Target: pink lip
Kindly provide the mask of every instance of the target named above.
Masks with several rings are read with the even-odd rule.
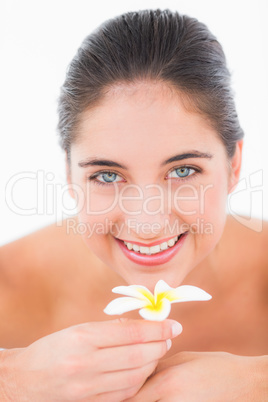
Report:
[[[119,246],[128,259],[140,265],[149,266],[160,265],[166,263],[172,259],[182,246],[186,238],[188,233],[187,232],[182,234],[180,238],[174,246],[170,248],[157,254],[149,255],[139,254],[131,250],[129,250],[122,240],[115,238]]]
[[[139,246],[146,247],[150,247],[156,245],[158,245],[164,242],[166,242],[171,239],[172,239],[177,236],[175,235],[175,236],[164,239],[159,240],[161,241],[157,241],[150,243],[147,244],[143,243],[135,242],[133,241],[123,240],[116,238],[119,240],[132,243],[133,244],[135,244]],[[176,235],[178,236],[180,235]]]

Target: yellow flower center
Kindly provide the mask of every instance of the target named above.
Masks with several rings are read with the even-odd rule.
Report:
[[[178,300],[178,296],[174,290],[172,289],[154,295],[148,290],[143,288],[139,288],[138,290],[140,294],[145,298],[143,299],[147,299],[149,303],[148,306],[145,307],[149,309],[149,310],[158,312],[159,310],[160,312],[163,307],[163,299],[165,298],[171,302],[175,300]]]

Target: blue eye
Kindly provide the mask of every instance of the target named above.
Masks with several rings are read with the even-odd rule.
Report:
[[[102,185],[110,185],[116,183],[118,183],[118,181],[115,181],[116,176],[119,177],[119,175],[110,171],[105,171],[107,172],[101,172],[90,177],[89,176],[89,180],[94,182],[95,184]],[[104,179],[102,180],[100,180],[96,178],[101,177]]]
[[[123,183],[120,180],[121,177],[118,174],[111,171],[102,171],[104,172],[99,172],[89,177],[88,180],[93,182],[94,184],[107,186],[112,185],[115,183]],[[197,173],[201,171],[200,169],[187,166],[181,166],[181,167],[173,169],[170,173],[169,177],[173,178],[182,179],[187,179],[188,177],[193,175],[193,176]],[[104,179],[102,180],[98,179],[100,178]],[[118,178],[118,180],[115,179]]]
[[[177,168],[172,171],[171,173],[171,177],[176,178],[186,178],[196,173],[197,169],[191,168],[186,166],[182,166],[182,167]]]
[[[103,180],[107,183],[112,183],[117,175],[115,173],[109,172],[107,172],[100,175],[105,179]],[[106,179],[105,177],[106,175]]]
[[[187,167],[181,167],[183,168],[179,168],[175,170],[179,177],[186,177],[190,175],[190,171],[191,169]]]

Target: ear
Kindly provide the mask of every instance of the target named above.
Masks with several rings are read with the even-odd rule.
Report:
[[[237,142],[236,146],[236,150],[234,155],[231,160],[230,167],[230,172],[228,190],[228,194],[232,192],[236,187],[238,183],[239,179],[242,161],[242,156],[243,140],[241,140]]]
[[[74,191],[73,191],[71,175],[70,161],[68,161],[68,154],[66,150],[65,155],[65,163],[66,177],[68,185],[68,191],[70,195],[74,200],[75,198]]]

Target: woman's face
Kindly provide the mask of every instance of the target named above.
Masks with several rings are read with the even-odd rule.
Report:
[[[81,234],[89,248],[106,264],[123,277],[128,284],[143,284],[152,290],[158,279],[163,279],[172,286],[178,286],[196,265],[214,249],[222,234],[226,217],[225,209],[227,196],[230,188],[230,177],[225,149],[220,139],[205,117],[185,107],[181,96],[160,83],[140,83],[129,85],[118,85],[111,89],[99,106],[84,113],[78,132],[78,140],[71,146],[70,192],[77,200],[79,224],[75,230]],[[166,241],[180,235],[174,246]],[[123,241],[131,243],[128,248]]]

